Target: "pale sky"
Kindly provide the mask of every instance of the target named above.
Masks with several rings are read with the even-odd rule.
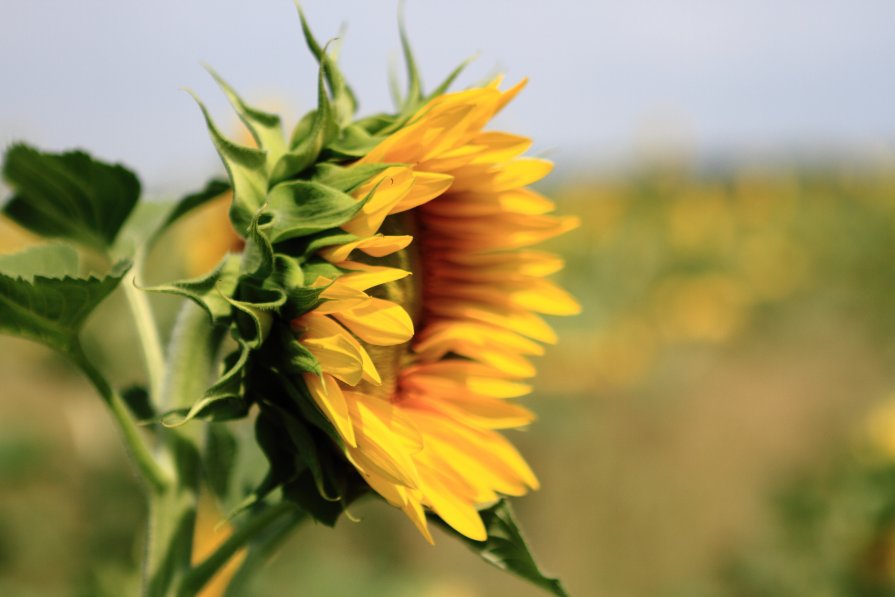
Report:
[[[500,68],[511,82],[529,75],[530,85],[499,121],[501,128],[534,136],[535,146],[560,164],[604,163],[633,153],[646,137],[668,137],[685,142],[700,158],[723,152],[852,147],[864,144],[895,147],[895,3],[890,0],[646,0],[614,3],[564,0],[408,0],[406,9],[409,32],[426,82],[433,86],[462,59],[478,51],[479,57],[460,84],[471,84]],[[292,0],[0,0],[0,146],[21,139],[55,150],[78,146],[135,168],[149,189],[170,192],[194,188],[220,169],[198,109],[183,88],[194,89],[207,103],[221,126],[233,129],[235,120],[201,63],[210,63],[251,102],[281,107],[291,119],[307,110],[315,99],[316,65],[304,47]],[[342,22],[349,24],[342,52],[342,67],[361,99],[362,114],[389,107],[386,72],[399,47],[394,0],[305,0],[304,7],[319,38],[335,37]]]

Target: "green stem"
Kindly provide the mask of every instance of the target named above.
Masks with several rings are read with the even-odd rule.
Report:
[[[162,384],[165,374],[164,355],[156,323],[146,294],[136,286],[141,280],[143,264],[145,260],[145,252],[141,249],[135,253],[133,268],[121,283],[131,310],[141,344],[148,377],[150,396],[154,405],[158,406],[162,390]]]
[[[121,432],[127,446],[139,471],[154,492],[161,492],[169,485],[170,480],[155,459],[140,430],[118,393],[114,391],[106,379],[92,364],[80,345],[76,344],[69,354],[72,359],[89,379],[108,406]]]
[[[196,422],[178,428],[164,429],[160,436],[161,456],[174,473],[175,482],[164,492],[151,496],[146,549],[144,554],[143,593],[145,597],[168,597],[190,568],[201,468],[199,448],[201,426]],[[224,336],[224,329],[212,326],[206,313],[192,302],[185,301],[176,321],[168,352],[169,360],[158,406],[164,411],[186,407],[200,398],[207,388],[217,362],[218,349]]]
[[[215,574],[229,561],[231,557],[244,547],[254,538],[265,531],[285,514],[296,512],[297,506],[287,502],[281,502],[267,508],[249,519],[232,533],[229,538],[204,560],[194,567],[185,577],[177,594],[181,597],[190,597],[198,593]]]

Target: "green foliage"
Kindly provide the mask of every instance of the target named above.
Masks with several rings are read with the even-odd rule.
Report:
[[[114,290],[130,266],[123,262],[116,266],[108,276],[102,277],[77,278],[66,275],[61,278],[37,276],[29,280],[0,273],[0,331],[9,334],[36,341],[65,353],[75,350],[79,331],[94,308]],[[27,251],[19,254],[25,263],[33,263],[38,258],[43,261],[48,259],[48,250],[39,252]],[[66,252],[60,247],[56,254],[54,268],[58,270],[65,266]],[[7,268],[21,270],[24,266],[13,256],[4,259]]]
[[[77,276],[79,267],[79,258],[77,252],[65,245],[53,244],[32,247],[18,253],[5,255],[0,255],[0,273],[13,277],[18,277],[30,282],[36,276],[59,278],[66,276]]]
[[[437,518],[432,516],[443,528],[460,539],[471,549],[489,563],[501,569],[514,574],[560,597],[564,597],[568,595],[558,579],[546,576],[539,569],[520,531],[509,503],[504,498],[492,506],[479,512],[489,537],[483,542],[475,541],[461,535]]]
[[[101,250],[111,249],[121,227],[134,207],[140,195],[140,182],[133,173],[120,165],[113,165],[98,161],[81,151],[56,154],[44,153],[24,144],[16,144],[6,152],[3,168],[3,176],[15,194],[3,209],[6,215],[27,229],[43,236],[70,240]]]

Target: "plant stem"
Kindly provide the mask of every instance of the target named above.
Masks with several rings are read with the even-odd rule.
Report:
[[[185,577],[177,594],[181,597],[190,597],[198,593],[220,568],[226,564],[232,556],[254,538],[266,530],[272,524],[285,514],[294,513],[298,508],[289,502],[281,502],[265,509],[247,520],[245,524],[236,529],[226,541],[204,560],[194,567]]]
[[[114,391],[103,375],[93,366],[80,345],[76,344],[68,354],[90,380],[109,408],[121,431],[122,435],[139,471],[152,490],[157,493],[162,491],[170,484],[170,478],[162,469],[154,457],[142,433],[118,393]]]
[[[160,435],[160,455],[164,462],[174,473],[174,483],[165,491],[150,497],[147,541],[144,555],[143,594],[147,597],[167,597],[190,569],[193,538],[201,472],[199,448],[201,425],[196,422],[179,428],[165,428]],[[168,352],[169,358],[158,404],[161,409],[168,410],[187,407],[202,396],[215,369],[218,351],[225,329],[212,326],[206,313],[192,302],[185,301],[176,321]]]
[[[161,397],[162,385],[165,374],[164,354],[155,320],[148,300],[144,292],[138,288],[137,284],[141,282],[142,270],[145,259],[145,253],[143,249],[138,249],[134,257],[134,262],[131,270],[122,282],[126,297],[131,310],[141,344],[148,377],[149,391],[152,403],[157,406]]]

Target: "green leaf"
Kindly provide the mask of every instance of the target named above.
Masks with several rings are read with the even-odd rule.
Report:
[[[30,282],[36,276],[59,278],[66,276],[76,276],[79,268],[79,258],[77,252],[69,246],[58,244],[51,244],[32,247],[18,253],[6,255],[0,255],[0,273],[13,277],[18,277]]]
[[[219,324],[229,318],[232,311],[231,306],[225,297],[232,296],[236,289],[239,278],[241,256],[232,254],[224,257],[216,269],[208,275],[188,280],[178,281],[145,289],[146,291],[178,295],[185,297],[193,301],[207,312],[213,323]]]
[[[112,247],[118,232],[137,202],[140,194],[140,182],[131,171],[120,165],[101,162],[80,151],[55,154],[42,152],[23,144],[16,144],[6,152],[3,176],[16,195],[3,207],[6,215],[25,228],[42,236],[68,239],[101,250]]]
[[[516,575],[559,597],[567,597],[567,593],[558,579],[545,576],[537,566],[527,545],[519,529],[511,508],[507,500],[500,500],[494,505],[479,512],[488,534],[487,539],[482,542],[476,541],[459,534],[437,517],[432,517],[439,525],[450,533],[458,537],[487,562],[501,569]]]
[[[278,159],[286,152],[287,148],[283,133],[279,115],[266,112],[247,105],[229,84],[216,72],[210,67],[206,65],[206,69],[219,85],[244,124],[249,130],[259,147],[267,152],[267,159],[268,169],[271,170]]]
[[[249,226],[264,202],[268,186],[265,151],[239,145],[224,137],[215,125],[203,103],[193,94],[194,98],[201,110],[213,142],[226,168],[234,192],[234,196],[230,211],[230,217],[238,234],[244,237]]]
[[[161,234],[176,221],[191,211],[231,190],[231,186],[228,182],[218,179],[211,179],[202,190],[190,194],[184,197],[174,205],[154,232],[149,243],[155,242]]]
[[[270,223],[266,225],[271,241],[275,243],[294,238],[308,235],[339,226],[347,222],[356,215],[365,202],[331,187],[315,182],[297,180],[279,184],[271,190],[268,199],[268,211],[273,217]]]
[[[86,279],[69,277],[53,278],[37,276],[31,281],[0,274],[0,332],[33,340],[67,353],[77,347],[77,335],[91,311],[115,289],[131,264],[123,262],[116,265],[108,276],[101,278],[91,277]]]

